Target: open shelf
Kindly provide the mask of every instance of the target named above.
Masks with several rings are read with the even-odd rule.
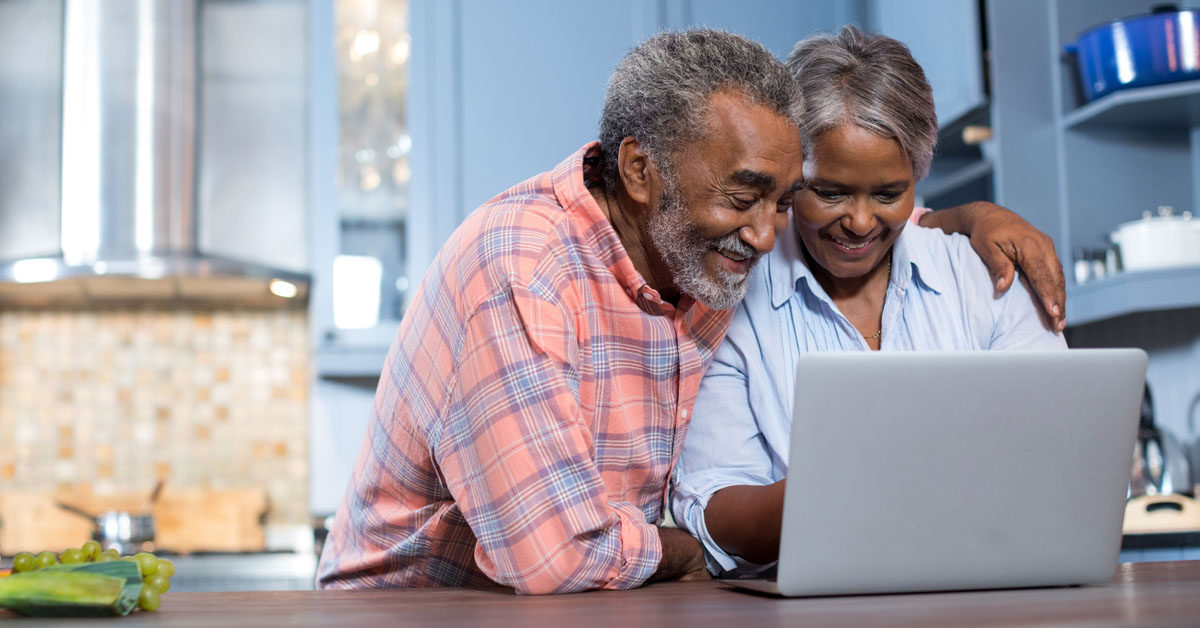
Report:
[[[399,328],[399,321],[383,320],[376,327],[365,329],[341,329],[329,335],[315,348],[314,357],[317,374],[321,377],[378,377],[382,370],[387,354]]]
[[[919,183],[916,192],[927,200],[942,196],[948,193],[961,188],[977,180],[991,175],[994,167],[989,159],[975,159],[971,160],[957,159],[944,159],[935,163],[928,177]]]
[[[1140,312],[1200,307],[1200,266],[1192,267],[1122,273],[1077,286],[1068,286],[1067,309],[1068,324],[1073,326]]]
[[[1066,114],[1062,120],[1063,129],[1083,128],[1088,126],[1125,125],[1134,127],[1185,128],[1200,123],[1200,79],[1160,85],[1114,92]]]

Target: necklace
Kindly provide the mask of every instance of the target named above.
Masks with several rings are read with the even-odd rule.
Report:
[[[881,339],[882,329],[882,322],[880,329],[873,334],[868,336],[864,334],[864,338],[868,339],[879,340]],[[892,269],[891,257],[889,255],[887,269],[888,281],[890,285],[891,268]]]

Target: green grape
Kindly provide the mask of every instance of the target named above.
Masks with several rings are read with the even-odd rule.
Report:
[[[175,574],[175,565],[171,560],[163,558],[159,558],[158,561],[157,573],[164,575],[169,579]]]
[[[161,596],[157,589],[147,586],[143,586],[139,596],[138,603],[139,607],[145,611],[155,611],[160,607],[161,601]]]
[[[102,552],[95,557],[94,562],[100,563],[101,562],[110,562],[116,559],[110,554],[106,552]]]
[[[93,540],[84,543],[81,549],[86,561],[95,561],[97,557],[102,551],[102,546],[97,542]]]
[[[164,594],[170,590],[170,579],[166,576],[160,573],[156,573],[143,579],[144,586],[155,589],[160,594]]]
[[[109,548],[104,550],[101,554],[109,556],[109,560],[116,560],[121,558],[120,552],[115,548]]]
[[[84,555],[81,549],[74,548],[70,548],[62,551],[59,558],[63,564],[76,564],[85,562]]]
[[[13,557],[13,573],[19,573],[32,571],[37,568],[37,559],[32,553],[26,552],[20,552]]]
[[[141,573],[143,577],[153,575],[156,571],[158,564],[158,559],[152,553],[146,552],[140,552],[134,557],[139,564],[141,569]]]
[[[53,552],[45,551],[38,554],[36,558],[36,562],[37,568],[41,568],[51,566],[58,563],[57,555]]]

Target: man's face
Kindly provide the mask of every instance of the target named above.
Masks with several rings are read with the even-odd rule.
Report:
[[[748,274],[758,260],[773,248],[776,235],[786,227],[788,210],[802,177],[802,149],[799,131],[788,119],[733,92],[721,92],[711,97],[707,123],[709,134],[675,154],[670,172],[660,172],[661,183],[647,221],[648,236],[679,291],[715,309],[734,307],[746,293]]]

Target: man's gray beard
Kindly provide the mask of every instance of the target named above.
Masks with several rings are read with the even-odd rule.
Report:
[[[704,238],[689,220],[680,196],[673,181],[668,178],[660,201],[651,213],[647,225],[648,235],[674,279],[675,287],[681,292],[713,309],[728,309],[737,305],[744,297],[748,287],[747,277],[761,256],[735,233],[714,239]],[[733,273],[718,267],[716,281],[711,280],[705,271],[703,261],[705,253],[711,250],[722,250],[753,258],[745,274]]]

